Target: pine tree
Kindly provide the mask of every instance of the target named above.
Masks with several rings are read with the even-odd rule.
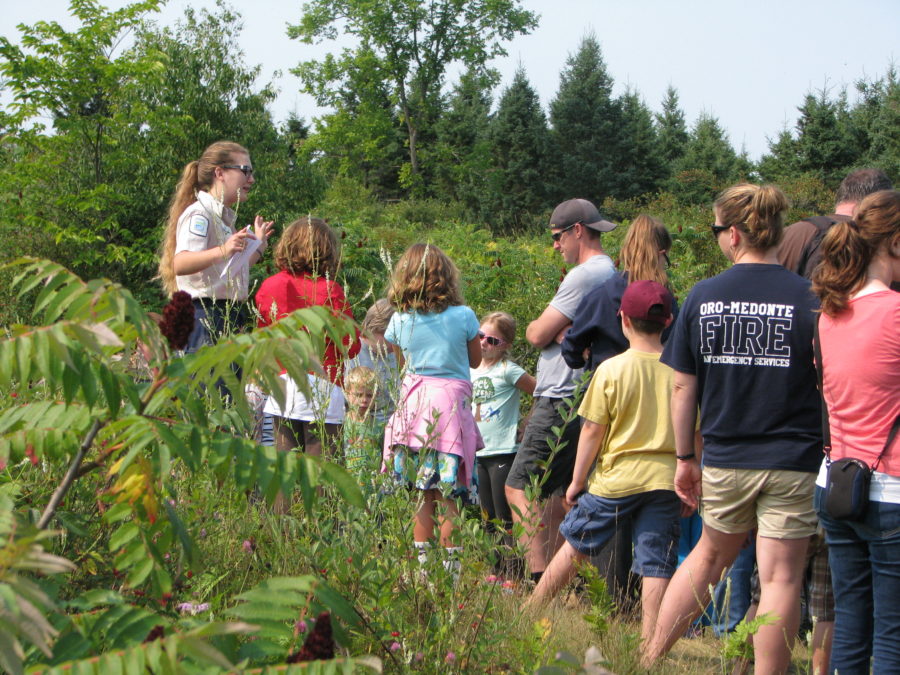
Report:
[[[859,94],[859,101],[849,113],[849,130],[855,144],[862,149],[859,164],[883,169],[894,181],[900,180],[900,82],[896,69],[891,65],[884,77],[871,81],[861,80],[856,83],[856,88]]]
[[[527,228],[548,205],[546,176],[549,154],[549,134],[545,117],[537,94],[529,82],[521,66],[517,71],[511,84],[502,94],[496,114],[491,124],[491,144],[493,151],[493,159],[489,182],[490,192],[485,215],[489,215],[491,220],[520,229]]]
[[[659,140],[660,151],[668,173],[671,174],[675,164],[684,154],[689,137],[683,111],[680,109],[677,91],[671,84],[667,89],[662,104],[662,112],[655,115]]]
[[[612,97],[613,79],[608,73],[602,57],[600,42],[590,33],[582,41],[576,53],[568,58],[565,69],[561,73],[559,90],[550,105],[550,115],[556,172],[553,197],[555,201],[576,197],[586,198],[598,203],[616,191],[616,157],[620,150],[621,105]]]
[[[777,181],[786,177],[790,177],[799,173],[798,164],[798,153],[797,142],[786,125],[779,133],[775,140],[768,139],[769,152],[760,159],[758,170],[762,178],[767,181]]]
[[[491,151],[489,135],[492,99],[491,92],[496,79],[493,73],[486,74],[470,71],[462,76],[449,96],[445,97],[444,112],[438,121],[435,130],[437,139],[434,157],[427,155],[425,164],[435,167],[432,188],[433,194],[439,198],[454,199],[463,203],[473,212],[477,212],[479,203],[484,197],[484,177],[490,165]]]
[[[827,182],[836,183],[857,160],[859,156],[852,143],[848,128],[846,95],[839,96],[837,100],[832,100],[824,89],[815,94],[808,93],[799,109],[801,115],[796,124],[798,135],[797,147],[798,157],[798,168],[802,171],[814,173]]]
[[[691,131],[684,155],[675,165],[675,172],[669,182],[670,190],[684,203],[701,203],[710,201],[719,189],[740,177],[740,164],[739,159],[725,132],[715,117],[707,113],[701,113]]]
[[[665,176],[666,171],[652,114],[640,96],[636,91],[629,90],[619,99],[622,115],[619,138],[619,152],[615,155],[616,182],[614,195],[619,198],[627,199],[655,191]]]

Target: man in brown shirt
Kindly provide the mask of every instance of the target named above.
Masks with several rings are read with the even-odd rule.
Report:
[[[820,244],[826,232],[833,224],[850,220],[857,204],[867,195],[881,190],[892,189],[891,181],[883,171],[876,169],[859,169],[848,174],[837,189],[835,212],[827,216],[819,216],[799,221],[786,228],[778,253],[779,262],[785,267],[806,278],[811,278],[812,272],[821,259]]]

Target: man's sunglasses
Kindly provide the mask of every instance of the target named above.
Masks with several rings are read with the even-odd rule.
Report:
[[[223,165],[222,168],[227,169],[236,169],[242,172],[246,178],[252,177],[254,173],[253,167],[249,165]]]
[[[488,345],[497,346],[504,343],[505,339],[493,336],[488,336],[483,332],[479,330],[478,335],[481,341],[486,341]]]
[[[578,223],[573,223],[573,224],[556,232],[551,233],[551,238],[554,242],[558,242],[563,234],[568,231],[575,227]]]

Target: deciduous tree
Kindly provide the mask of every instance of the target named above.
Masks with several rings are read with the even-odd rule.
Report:
[[[491,58],[505,54],[502,43],[535,27],[538,21],[534,14],[521,8],[520,0],[395,0],[380,2],[365,0],[312,0],[303,5],[303,14],[299,23],[289,27],[289,35],[310,44],[335,39],[340,32],[353,38],[356,44],[343,50],[339,58],[329,55],[322,59],[303,62],[293,71],[303,79],[304,90],[313,95],[321,106],[341,105],[341,93],[351,83],[355,71],[365,69],[377,73],[390,87],[390,93],[406,132],[408,163],[400,170],[404,184],[416,187],[420,174],[420,141],[435,119],[447,68],[455,63],[478,70]]]

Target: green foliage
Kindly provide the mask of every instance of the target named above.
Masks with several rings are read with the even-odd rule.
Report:
[[[416,0],[398,5],[357,0],[312,0],[304,4],[301,22],[289,27],[289,35],[308,43],[334,39],[340,30],[358,41],[356,47],[345,49],[340,59],[326,56],[325,60],[304,62],[294,71],[303,79],[305,90],[321,102],[344,103],[335,93],[348,84],[356,72],[371,72],[390,85],[390,93],[399,120],[405,129],[408,164],[399,171],[405,188],[420,188],[420,144],[438,116],[441,89],[447,67],[456,63],[481,72],[489,59],[506,54],[501,44],[536,26],[536,16],[520,7],[518,0],[441,0],[435,3]],[[337,113],[353,112],[340,107]]]
[[[550,145],[546,119],[536,92],[527,80],[524,70],[519,68],[510,86],[502,93],[496,115],[492,121],[490,137],[494,151],[491,171],[489,177],[491,224],[519,231],[532,229],[537,215],[548,206],[547,168],[550,164]]]
[[[55,609],[55,604],[39,584],[28,577],[32,574],[49,575],[67,572],[75,568],[69,561],[46,552],[40,542],[54,536],[51,532],[40,531],[16,518],[13,512],[15,492],[14,486],[0,486],[0,668],[13,675],[23,674],[24,649],[22,641],[28,642],[48,657],[52,654],[51,645],[58,632],[45,617],[46,613]]]
[[[69,32],[53,21],[22,27],[21,47],[0,38],[0,69],[15,100],[5,124],[9,135],[0,149],[0,222],[12,231],[13,259],[19,255],[46,256],[68,265],[86,277],[101,273],[129,286],[143,300],[157,305],[161,297],[154,284],[146,283],[155,275],[161,224],[182,167],[213,141],[231,137],[250,149],[260,178],[246,209],[264,205],[267,216],[281,220],[306,212],[321,196],[324,184],[307,157],[297,152],[297,139],[276,129],[266,108],[276,95],[269,85],[253,91],[259,68],[246,67],[239,47],[241,24],[236,14],[221,6],[214,12],[189,10],[175,28],[159,28],[144,18],[161,4],[150,0],[110,12],[94,0],[85,0],[71,5],[79,27]],[[124,51],[120,45],[134,32],[134,46]],[[42,121],[50,118],[52,129]]]
[[[685,120],[684,114],[679,105],[677,90],[673,86],[669,85],[662,103],[662,111],[655,116],[657,125],[660,150],[663,160],[670,171],[673,165],[683,156],[689,137]]]
[[[614,194],[620,198],[630,198],[655,192],[661,183],[666,171],[661,151],[661,146],[650,110],[636,91],[629,90],[620,98],[621,114],[621,125],[618,131],[619,137],[619,152],[615,159],[616,166]]]
[[[753,647],[750,638],[757,633],[760,627],[777,623],[778,618],[769,613],[757,616],[751,621],[742,620],[735,629],[725,639],[722,649],[722,659],[738,658],[752,660],[753,656]]]
[[[123,36],[134,29],[146,13],[159,9],[158,0],[135,3],[111,12],[93,0],[73,1],[71,11],[80,24],[76,31],[67,31],[54,21],[21,27],[21,47],[0,36],[0,71],[14,99],[6,125],[15,138],[2,147],[3,170],[0,174],[0,214],[4,222],[16,222],[20,228],[46,230],[65,249],[78,267],[89,268],[99,262],[120,271],[147,260],[146,256],[127,255],[137,233],[120,218],[128,205],[112,183],[135,160],[134,144],[123,144],[125,132],[143,125],[148,111],[133,98],[135,92],[156,82],[167,65],[161,54],[116,53]]]
[[[692,129],[682,158],[676,165],[676,179],[673,185],[678,186],[677,170],[704,172],[719,185],[739,179],[739,168],[738,157],[718,119],[707,113],[701,113]]]
[[[598,202],[607,196],[616,195],[620,144],[621,104],[612,97],[613,80],[607,71],[602,55],[600,43],[594,34],[588,34],[581,42],[575,54],[570,55],[560,76],[559,90],[550,105],[550,116],[553,132],[554,161],[548,165],[554,167],[554,189],[551,201],[557,202],[574,197],[582,197]]]
[[[590,611],[584,615],[584,620],[591,626],[593,630],[600,634],[607,632],[609,623],[613,616],[616,608],[615,603],[608,589],[605,579],[601,577],[597,569],[590,563],[579,565],[578,572],[584,581],[585,589],[590,605]]]
[[[471,71],[464,74],[447,99],[443,113],[436,124],[437,146],[435,153],[433,191],[438,198],[451,199],[465,205],[469,213],[476,215],[483,213],[487,215],[489,206],[486,202],[489,196],[483,176],[489,171],[491,160],[491,145],[489,133],[492,98],[490,92],[494,78]]]

